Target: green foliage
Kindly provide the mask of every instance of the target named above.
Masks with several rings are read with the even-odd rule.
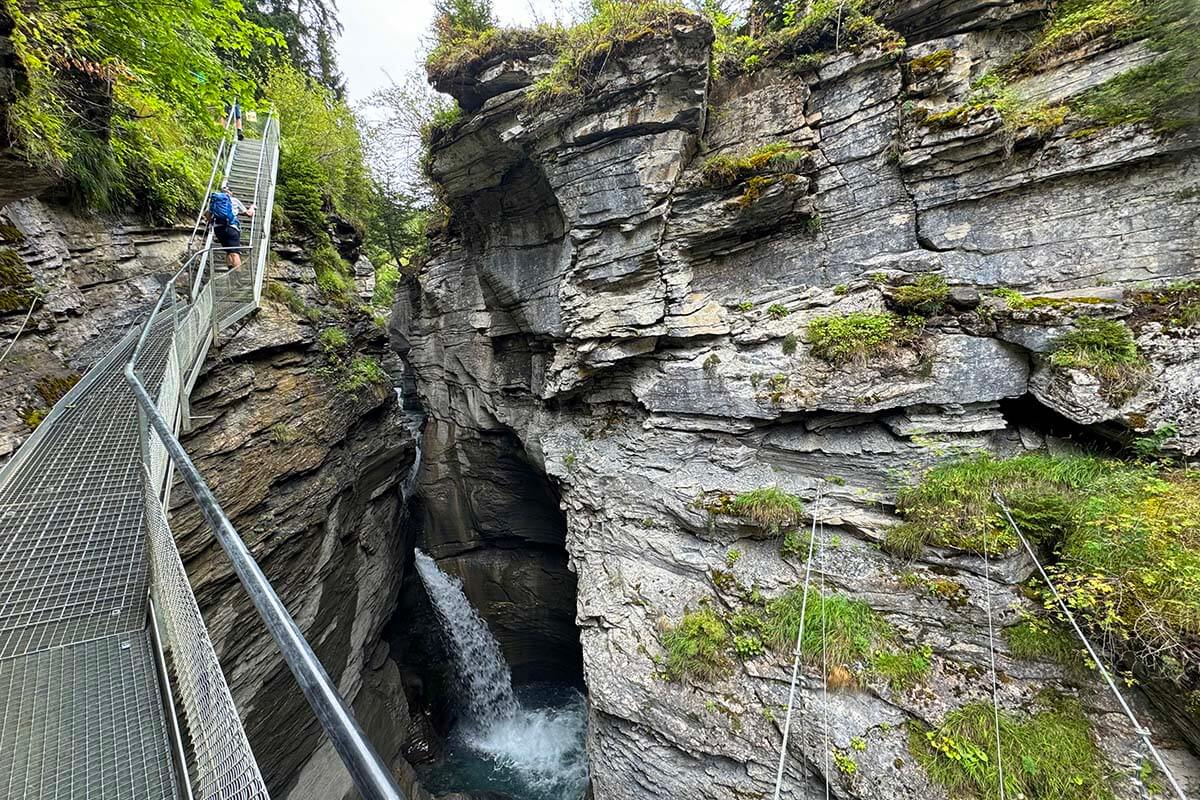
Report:
[[[4,247],[0,252],[0,314],[15,311],[27,311],[37,294],[36,286],[32,273],[16,251]]]
[[[1104,126],[1123,124],[1147,124],[1157,133],[1166,134],[1200,122],[1200,19],[1191,0],[1073,0],[1060,6],[1050,26],[1023,63],[1059,52],[1098,36],[1113,36],[1117,41],[1145,40],[1149,48],[1159,54],[1154,60],[1122,73],[1085,92],[1073,101],[1072,107],[1084,117]]]
[[[277,35],[245,19],[242,5],[237,2],[166,4],[135,0],[119,3],[67,4],[58,2],[27,4],[4,0],[15,25],[12,40],[17,56],[28,72],[28,88],[7,115],[11,135],[22,154],[42,170],[64,175],[68,192],[76,202],[89,208],[110,209],[129,205],[165,220],[194,203],[206,174],[217,126],[214,112],[230,96],[252,97],[248,81],[221,59],[246,53],[254,47],[279,41]]]
[[[1150,435],[1134,437],[1130,445],[1135,454],[1141,458],[1151,458],[1158,455],[1169,440],[1179,435],[1179,428],[1175,425],[1170,424],[1157,427]]]
[[[296,442],[300,437],[300,432],[288,424],[280,422],[272,425],[270,429],[271,438],[274,443],[287,445]]]
[[[1044,618],[1029,617],[1021,622],[1004,630],[1010,652],[1018,658],[1049,661],[1060,665],[1076,676],[1084,675],[1091,662],[1077,638],[1064,627],[1056,626]]]
[[[761,640],[758,636],[752,635],[736,635],[733,639],[733,649],[738,656],[743,659],[748,659],[756,657],[762,654],[765,649]]]
[[[331,327],[323,330],[319,336],[319,342],[322,348],[327,351],[336,351],[345,349],[349,344],[349,337],[344,329],[336,327]]]
[[[1157,133],[1165,134],[1200,123],[1200,79],[1196,59],[1200,54],[1189,55],[1173,53],[1120,74],[1080,96],[1074,104],[1082,115],[1102,125],[1147,124]]]
[[[808,326],[806,338],[814,355],[832,363],[864,363],[872,357],[884,355],[892,351],[899,345],[912,341],[919,333],[919,323],[904,319],[891,312],[851,312],[846,314],[825,316],[813,320]]]
[[[21,412],[22,420],[31,430],[35,430],[42,422],[48,414],[50,409],[44,408],[30,408]]]
[[[306,233],[324,239],[325,210],[332,209],[360,225],[371,201],[369,184],[363,157],[363,146],[356,118],[346,104],[325,87],[288,65],[278,65],[271,72],[263,90],[266,100],[274,105],[280,118],[281,140],[280,175],[276,201],[282,204],[290,220]]]
[[[932,651],[928,644],[914,649],[903,651],[895,651],[883,650],[875,653],[871,661],[870,671],[871,675],[880,679],[886,683],[895,691],[900,691],[911,687],[923,681],[928,675],[931,668]]]
[[[1005,498],[1018,525],[1030,540],[1056,552],[1058,560],[1047,569],[1072,610],[1097,632],[1110,650],[1136,657],[1146,668],[1173,678],[1200,665],[1187,643],[1200,629],[1200,474],[1087,457],[1057,457],[1030,454],[1000,461],[985,455],[936,467],[925,473],[919,485],[901,490],[897,505],[906,521],[888,534],[888,548],[893,549],[892,536],[899,532],[903,546],[933,544],[981,552],[985,538],[993,554],[1014,549],[1019,544],[991,495],[994,490]],[[1046,599],[1052,615],[1056,607]]]
[[[319,311],[307,305],[299,295],[288,285],[276,280],[270,280],[266,286],[265,293],[267,297],[286,306],[293,313],[311,322],[317,321],[320,317]]]
[[[44,376],[35,381],[34,388],[48,407],[52,407],[68,393],[79,381],[81,376],[73,371],[67,373]]]
[[[742,555],[741,551],[735,548],[731,548],[726,554],[726,565],[731,569],[733,568]]]
[[[550,71],[533,85],[526,96],[532,107],[543,107],[551,103],[585,97],[595,88],[593,82],[598,66],[618,54],[629,45],[650,37],[664,35],[675,21],[694,19],[694,14],[680,3],[672,0],[592,0],[592,14],[589,19],[565,31]]]
[[[924,544],[962,548],[983,553],[986,538],[991,554],[1003,553],[1016,547],[1018,542],[991,496],[995,490],[1000,492],[1012,510],[1014,518],[1028,537],[1037,542],[1052,541],[1062,536],[1072,510],[1076,493],[1093,485],[1111,468],[1108,462],[1088,457],[1055,457],[1033,454],[1003,460],[984,455],[936,466],[927,471],[917,485],[902,488],[898,494],[897,507],[906,522],[889,531],[885,543],[889,550],[909,555],[909,545],[915,540],[917,550]]]
[[[769,306],[768,311],[768,315],[773,319],[783,319],[791,313],[786,306],[778,303],[774,303]]]
[[[1159,321],[1172,328],[1184,328],[1200,324],[1200,283],[1192,281],[1182,281],[1160,288],[1143,290],[1132,293],[1131,298],[1137,307],[1137,318],[1139,322]]]
[[[1058,56],[1096,39],[1136,28],[1144,16],[1147,3],[1143,0],[1066,0],[1055,6],[1053,16],[1030,48],[1023,53],[1018,63],[1022,68],[1031,68],[1044,65]]]
[[[781,345],[781,349],[784,355],[793,355],[797,349],[799,340],[796,334],[790,333],[783,338]]]
[[[725,651],[730,639],[728,630],[716,613],[706,607],[685,613],[679,624],[667,628],[662,635],[662,643],[666,651],[663,671],[669,680],[678,681],[687,678],[710,680],[724,676],[729,671],[730,663]]]
[[[854,776],[858,771],[858,767],[857,763],[852,756],[838,749],[833,749],[832,754],[833,762],[838,771],[848,777]]]
[[[1075,330],[1065,334],[1056,341],[1050,356],[1050,363],[1056,367],[1080,369],[1100,378],[1102,394],[1111,402],[1121,403],[1136,391],[1144,375],[1145,368],[1132,334],[1123,323],[1099,318],[1084,317],[1077,320]]]
[[[720,47],[714,47],[714,55],[718,57],[717,70],[721,75],[732,75],[786,63],[795,73],[814,68],[820,64],[825,54],[846,49],[857,51],[869,46],[877,46],[887,52],[898,53],[905,47],[903,37],[880,24],[862,10],[868,5],[864,0],[815,0],[809,3],[777,3],[778,7],[769,12],[757,11],[767,23],[768,33],[758,38],[731,32]]]
[[[798,524],[802,518],[804,510],[803,502],[797,497],[777,487],[763,487],[741,493],[732,498],[721,511],[730,515],[747,519],[759,526],[772,531],[778,531],[786,526]]]
[[[1108,768],[1077,701],[1045,697],[1038,712],[1029,714],[1000,711],[999,721],[1005,795],[1033,800],[1108,800],[1113,796],[1107,780]],[[950,712],[938,728],[931,730],[914,723],[909,730],[909,749],[931,778],[954,796],[987,800],[999,797],[999,763],[996,757],[996,724],[992,703],[976,702]]]
[[[801,170],[811,157],[808,149],[796,147],[786,141],[777,141],[756,148],[748,152],[714,155],[705,160],[700,170],[701,181],[708,188],[727,189],[749,179],[773,175],[791,174]]]
[[[434,6],[437,17],[435,28],[440,40],[451,39],[468,34],[479,33],[494,27],[495,23],[491,0],[435,0]]]
[[[918,276],[913,283],[897,287],[893,293],[893,302],[902,312],[931,316],[938,314],[944,309],[949,295],[949,288],[945,280],[940,274],[929,273]]]
[[[378,360],[370,356],[360,355],[354,357],[346,369],[344,377],[339,381],[338,386],[342,391],[353,393],[372,385],[384,385],[388,383],[389,379]]]
[[[530,29],[489,27],[478,31],[463,31],[445,37],[441,29],[436,30],[438,43],[426,60],[426,69],[431,81],[438,82],[450,81],[478,64],[501,54],[530,56],[558,52],[566,37],[562,28],[556,25],[540,25]]]
[[[401,273],[395,265],[390,263],[385,263],[375,268],[375,285],[372,297],[372,305],[383,308],[390,308],[395,300],[395,288],[401,279]]]
[[[422,132],[422,136],[428,140],[435,138],[435,134],[447,131],[462,119],[462,110],[456,103],[447,103],[436,108],[429,122]]]
[[[785,558],[797,557],[803,560],[807,559],[812,545],[811,532],[794,529],[789,529],[784,534],[780,543],[780,555]]]
[[[1014,91],[1004,76],[997,72],[988,72],[973,83],[971,91],[964,103],[939,112],[928,113],[918,108],[913,113],[914,121],[935,129],[947,129],[961,126],[990,113],[996,113],[1010,133],[1029,129],[1039,135],[1046,135],[1064,123],[1068,112],[1067,105],[1026,101]]]
[[[311,255],[311,260],[316,277],[318,287],[327,298],[334,301],[345,303],[350,301],[354,288],[353,275],[350,267],[331,244],[326,244],[317,248]]]
[[[918,80],[933,74],[942,72],[953,62],[954,56],[953,50],[943,48],[928,54],[911,59],[907,64],[907,69],[911,78]]]

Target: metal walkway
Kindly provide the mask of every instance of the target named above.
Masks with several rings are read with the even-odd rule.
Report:
[[[238,270],[228,271],[211,249],[211,238],[172,282],[142,331],[133,330],[57,404],[0,474],[0,799],[267,797],[161,511],[171,472],[161,442],[151,440],[124,367],[130,362],[152,396],[174,395],[173,432],[186,423],[187,393],[219,328],[257,308],[268,241],[278,147],[278,122],[268,116],[260,139],[234,143],[227,133],[214,164],[213,180],[223,168],[235,195],[257,204],[258,215],[243,229],[249,253]],[[178,734],[174,695],[183,707],[187,741]],[[205,742],[214,732],[222,737],[223,755]],[[197,664],[196,647],[208,650],[208,661]]]

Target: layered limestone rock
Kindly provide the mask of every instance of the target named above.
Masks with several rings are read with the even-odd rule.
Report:
[[[1015,131],[987,112],[945,129],[922,121],[968,96],[972,80],[1020,50],[1044,3],[979,3],[897,3],[891,21],[914,41],[905,51],[843,50],[798,75],[778,68],[728,80],[710,80],[708,25],[681,23],[668,36],[635,42],[604,61],[585,101],[530,111],[525,90],[547,68],[544,60],[499,57],[462,82],[471,114],[432,143],[431,172],[452,212],[429,261],[392,316],[400,352],[413,370],[429,418],[421,489],[433,498],[431,517],[459,509],[436,537],[487,541],[473,508],[516,509],[527,489],[504,484],[534,469],[548,476],[566,517],[566,545],[578,583],[577,614],[592,716],[588,739],[596,798],[766,796],[772,791],[790,660],[773,652],[748,658],[728,676],[711,682],[662,679],[660,630],[703,603],[733,611],[752,589],[773,597],[801,582],[804,566],[780,557],[779,543],[745,522],[705,511],[702,499],[772,485],[805,497],[823,521],[820,568],[825,589],[867,601],[914,647],[930,647],[933,672],[919,688],[899,691],[872,679],[859,691],[829,693],[827,743],[819,681],[812,673],[786,779],[795,792],[830,782],[840,798],[942,797],[908,752],[906,721],[938,723],[951,708],[990,698],[987,598],[1001,627],[1016,624],[1029,603],[1015,587],[1031,570],[1021,558],[993,565],[990,583],[979,558],[929,548],[916,565],[881,553],[898,483],[955,454],[1074,448],[1054,433],[1084,425],[1118,438],[1175,425],[1174,448],[1193,455],[1200,447],[1195,385],[1197,329],[1157,321],[1133,327],[1147,366],[1134,392],[1116,400],[1088,373],[1051,366],[1047,354],[1081,314],[1133,321],[1138,307],[1127,289],[1196,277],[1200,140],[1188,129],[1164,136],[1134,124],[1087,132],[1080,123]],[[817,358],[806,341],[810,324],[821,316],[889,308],[897,286],[936,271],[950,284],[949,303],[884,355],[842,366]],[[1047,687],[1078,698],[1114,771],[1133,776],[1142,758],[1134,733],[1101,683],[1011,655],[999,636],[1000,703],[1023,710]],[[1140,62],[1143,50],[1093,44],[1026,79],[1028,92],[1079,92],[1094,69],[1109,75]],[[705,174],[709,157],[745,155],[779,141],[801,154],[788,170],[718,184]],[[1190,792],[1200,791],[1200,765],[1175,728],[1136,691],[1132,701]],[[947,575],[962,588],[953,604],[914,592],[904,574]],[[953,53],[934,74],[914,77],[907,63],[943,49]],[[1055,297],[1030,309],[991,293],[999,287]],[[453,441],[499,442],[491,455],[475,447],[468,471]],[[1113,782],[1119,798],[1140,796],[1131,778]],[[855,770],[830,764],[829,747],[855,759]]]
[[[400,751],[408,736],[409,715],[398,669],[380,635],[392,615],[403,574],[403,554],[412,547],[399,531],[405,488],[417,456],[413,419],[400,408],[390,384],[347,390],[316,338],[325,327],[344,327],[353,348],[386,360],[384,331],[367,314],[321,303],[304,242],[284,242],[268,278],[287,292],[270,290],[260,311],[222,334],[192,395],[193,430],[182,438],[184,444],[342,692],[353,703],[366,730],[413,797],[424,797]],[[2,272],[0,330],[5,346],[17,337],[0,368],[0,457],[7,457],[25,440],[40,417],[78,378],[145,318],[168,276],[177,271],[190,227],[157,228],[128,217],[89,217],[26,198],[5,206],[0,214]],[[183,485],[173,487],[172,526],[261,768],[277,797],[339,799],[351,790],[348,774],[319,732],[309,707]],[[363,275],[359,288],[368,293],[373,275]],[[354,256],[355,242],[338,240]],[[318,323],[309,319],[317,306],[322,309]]]
[[[159,296],[164,280],[178,270],[190,228],[150,226],[134,217],[82,216],[26,198],[0,208],[0,339],[13,347],[0,366],[0,462],[16,450],[57,399],[150,311]]]
[[[293,307],[269,297],[285,297],[284,291],[270,290],[262,308],[245,324],[222,333],[192,394],[193,429],[181,440],[339,689],[354,706],[369,736],[406,784],[415,777],[400,754],[410,719],[398,672],[380,635],[394,611],[407,544],[399,532],[405,485],[417,457],[412,418],[399,406],[394,388],[384,383],[351,388],[317,338],[323,328],[341,327],[357,352],[383,356],[385,333],[369,316],[329,304],[315,323],[299,309],[302,303],[315,310],[319,301],[310,267],[300,258],[283,258],[272,264],[267,281],[287,290]],[[171,525],[261,769],[273,793],[292,798],[340,798],[353,792],[348,773],[322,734],[308,704],[186,489],[178,485],[172,495]]]

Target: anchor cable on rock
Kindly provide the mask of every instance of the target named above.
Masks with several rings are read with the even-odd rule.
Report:
[[[1151,740],[1150,731],[1140,723],[1106,667],[1053,582],[1048,575],[1036,553],[1016,523],[1006,502],[999,492],[993,492],[993,498],[999,506],[1012,529],[1036,567],[1038,572],[1060,609],[1087,651],[1125,715],[1131,722],[1134,732],[1141,738],[1154,761],[1170,785],[1178,800],[1189,800],[1160,753]]]

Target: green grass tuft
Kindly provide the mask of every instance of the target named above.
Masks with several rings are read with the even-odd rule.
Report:
[[[713,680],[728,674],[731,665],[725,651],[730,642],[730,633],[720,618],[712,609],[703,608],[685,613],[679,623],[666,629],[662,636],[662,643],[666,651],[663,672],[669,680],[678,681],[687,678]]]
[[[899,345],[912,341],[919,335],[920,323],[904,319],[891,312],[853,312],[845,314],[820,317],[810,322],[805,336],[814,355],[835,364],[855,363],[864,364],[871,358],[890,353]]]
[[[903,312],[928,316],[936,315],[944,309],[949,295],[949,288],[944,278],[940,274],[933,273],[920,275],[913,283],[896,287],[893,293],[893,301],[897,308]]]
[[[0,249],[0,313],[16,311],[27,311],[36,295],[36,287],[32,273],[16,251],[8,248]]]
[[[354,282],[350,267],[332,245],[325,244],[313,251],[311,259],[318,287],[326,298],[341,303],[348,303],[353,298]]]
[[[360,355],[353,358],[347,367],[344,377],[340,380],[338,385],[341,390],[351,394],[369,386],[387,384],[390,379],[377,359],[370,356]]]
[[[804,511],[803,502],[797,497],[777,487],[763,487],[735,495],[721,511],[733,516],[745,518],[759,526],[772,531],[779,531],[784,527],[798,524],[802,519]]]
[[[1073,633],[1053,625],[1046,619],[1031,617],[1004,630],[1010,652],[1017,658],[1046,661],[1058,664],[1077,677],[1086,674],[1090,661],[1082,645]]]
[[[1113,796],[1107,780],[1109,769],[1093,737],[1091,727],[1076,701],[1065,699],[1043,699],[1041,709],[1031,714],[1000,711],[999,723],[1006,796],[1030,800],[1109,800]],[[994,713],[991,703],[979,702],[951,711],[938,728],[930,730],[914,722],[909,730],[909,749],[933,781],[946,788],[953,797],[990,799],[998,797],[999,776]]]
[[[1084,317],[1077,320],[1075,330],[1065,334],[1056,341],[1050,356],[1050,363],[1056,367],[1084,370],[1100,380],[1102,396],[1117,405],[1135,394],[1145,374],[1145,366],[1139,355],[1132,333],[1123,323],[1099,318]]]
[[[701,183],[707,187],[717,189],[727,189],[751,178],[795,173],[801,170],[810,159],[809,151],[784,141],[778,141],[761,146],[748,152],[714,155],[705,160],[700,170]]]

